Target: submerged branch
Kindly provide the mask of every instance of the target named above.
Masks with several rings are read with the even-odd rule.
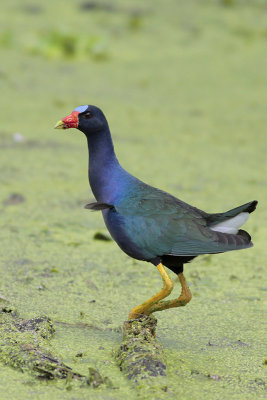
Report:
[[[72,380],[80,381],[81,385],[90,386],[96,388],[102,384],[111,387],[112,385],[109,379],[100,375],[99,371],[93,368],[89,368],[89,375],[85,376],[75,372],[58,358],[50,352],[48,339],[54,334],[55,330],[51,321],[48,317],[44,316],[26,320],[19,317],[17,313],[10,308],[0,308],[0,362],[24,373],[27,372],[35,378],[49,380],[64,379],[69,388]]]
[[[148,379],[150,380],[150,386],[154,382],[162,386],[162,390],[165,387],[166,365],[164,361],[164,355],[163,350],[156,338],[155,334],[157,321],[154,316],[150,315],[151,316],[144,316],[137,320],[130,320],[125,322],[123,328],[123,341],[116,353],[116,360],[121,370],[127,375],[128,379],[132,380],[136,383],[141,382],[141,380]]]

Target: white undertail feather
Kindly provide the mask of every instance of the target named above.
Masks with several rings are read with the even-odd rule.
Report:
[[[231,234],[237,234],[237,233],[239,229],[247,220],[249,216],[249,212],[241,212],[241,213],[234,217],[226,220],[211,227],[210,229],[214,231]]]

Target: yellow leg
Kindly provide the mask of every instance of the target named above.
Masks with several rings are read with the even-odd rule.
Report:
[[[168,296],[171,292],[173,288],[173,283],[172,281],[165,270],[163,265],[160,263],[157,267],[157,268],[161,275],[164,285],[162,289],[148,300],[132,309],[129,315],[128,319],[136,319],[145,314],[150,314],[150,310],[155,304],[156,303]],[[149,312],[146,311],[149,310]]]
[[[167,309],[177,307],[184,306],[192,299],[192,295],[184,277],[183,273],[179,273],[178,276],[182,288],[181,292],[181,295],[177,298],[172,300],[166,301],[160,301],[155,304],[152,305],[146,313],[147,315],[157,311],[161,311]]]

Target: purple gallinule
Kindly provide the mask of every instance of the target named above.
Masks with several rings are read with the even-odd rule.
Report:
[[[148,300],[131,311],[128,319],[135,319],[142,315],[148,315],[153,312],[185,305],[191,300],[191,294],[183,274],[183,265],[199,255],[219,253],[253,247],[250,236],[246,231],[239,229],[247,220],[250,213],[255,210],[258,201],[252,201],[229,211],[213,214],[207,213],[192,206],[163,191],[146,184],[129,173],[122,168],[116,156],[108,124],[103,112],[97,107],[90,105],[78,106],[69,116],[64,118],[56,124],[55,128],[60,129],[76,128],[84,133],[87,139],[89,154],[89,180],[96,202],[88,204],[86,208],[97,211],[101,211],[108,230],[121,249],[132,258],[150,262],[156,266],[162,277],[164,285],[162,289]],[[164,266],[176,273],[180,281],[182,289],[180,296],[176,299],[167,301],[162,300],[172,292],[173,284],[164,267]]]

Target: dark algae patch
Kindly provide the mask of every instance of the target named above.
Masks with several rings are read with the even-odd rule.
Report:
[[[94,240],[106,241],[110,241],[112,240],[108,235],[101,232],[96,232],[93,237]]]
[[[17,193],[13,193],[4,201],[4,205],[16,205],[21,203],[25,201],[25,199],[23,195]]]

